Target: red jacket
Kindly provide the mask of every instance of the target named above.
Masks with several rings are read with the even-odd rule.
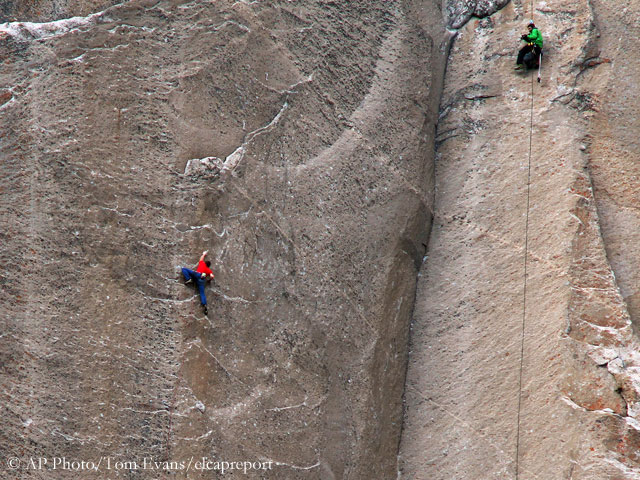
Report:
[[[198,264],[197,269],[196,267],[196,272],[200,273],[204,273],[211,276],[212,277],[214,276],[213,273],[203,260],[201,260]]]

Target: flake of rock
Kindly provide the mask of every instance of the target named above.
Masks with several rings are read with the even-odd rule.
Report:
[[[605,365],[614,359],[619,357],[618,351],[614,349],[604,348],[594,348],[589,351],[589,355],[592,360],[598,365]]]
[[[199,159],[191,159],[187,162],[184,173],[186,175],[215,176],[219,174],[223,164],[222,160],[216,157],[207,157]]]
[[[458,29],[465,25],[469,21],[472,16],[481,18],[489,16],[505,6],[510,0],[447,0],[446,4],[446,8],[448,16],[448,24],[451,28]]]

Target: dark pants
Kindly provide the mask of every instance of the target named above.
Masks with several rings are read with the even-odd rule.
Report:
[[[524,47],[520,49],[517,59],[516,64],[521,65],[523,64],[525,55],[533,50],[533,52],[536,58],[536,62],[538,62],[542,51],[540,47],[536,45],[531,46],[526,44]]]
[[[205,285],[205,279],[202,279],[202,274],[194,271],[187,268],[182,268],[182,274],[187,282],[190,278],[196,284],[199,290],[200,297],[201,303],[204,307],[207,303],[204,289]]]

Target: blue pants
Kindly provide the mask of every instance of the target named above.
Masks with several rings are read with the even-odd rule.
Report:
[[[201,303],[204,307],[207,303],[204,289],[205,285],[205,280],[201,278],[201,274],[195,271],[191,270],[187,268],[182,268],[182,273],[186,282],[190,279],[194,281],[197,286],[199,290],[200,297]]]

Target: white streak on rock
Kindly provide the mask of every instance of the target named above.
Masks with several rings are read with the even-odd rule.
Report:
[[[289,464],[282,462],[274,461],[272,462],[279,466],[284,466],[297,470],[310,470],[316,468],[320,466],[320,462],[318,460],[315,464],[306,467]]]
[[[101,12],[84,17],[73,17],[45,23],[21,22],[8,22],[0,25],[0,32],[3,32],[15,38],[23,39],[42,39],[60,36],[84,26],[90,26],[96,23],[100,17],[105,12]]]
[[[10,100],[5,103],[1,105],[0,106],[0,111],[6,108],[16,102],[15,97],[12,97]]]
[[[226,300],[230,302],[236,302],[248,304],[249,303],[254,303],[256,302],[251,302],[241,297],[230,297],[220,291],[216,290],[216,293],[221,297]]]
[[[265,410],[269,411],[273,411],[278,412],[286,410],[298,408],[302,407],[307,406],[307,398],[305,398],[305,400],[301,403],[296,405],[281,407],[276,407],[268,409]]]
[[[232,20],[227,20],[221,24],[214,27],[212,28],[216,31],[230,24],[236,26],[242,30],[243,30],[250,33],[251,29],[245,25]]]
[[[209,431],[197,437],[177,437],[181,440],[188,441],[198,441],[210,437],[213,432],[213,430],[209,430]]]
[[[285,101],[279,112],[268,124],[253,131],[248,134],[244,143],[240,146],[231,154],[227,156],[222,167],[222,171],[233,171],[242,160],[246,151],[246,146],[257,136],[269,130],[277,124],[288,107],[288,102]]]
[[[191,350],[192,347],[195,346],[206,353],[213,358],[216,363],[226,372],[229,377],[234,379],[240,383],[244,385],[244,383],[236,376],[228,370],[210,350],[205,347],[200,339],[199,339],[189,342],[187,350]]]
[[[133,217],[133,215],[125,213],[119,211],[117,205],[116,208],[111,208],[102,206],[98,207],[103,210],[111,211],[117,214],[118,215],[128,217]]]

